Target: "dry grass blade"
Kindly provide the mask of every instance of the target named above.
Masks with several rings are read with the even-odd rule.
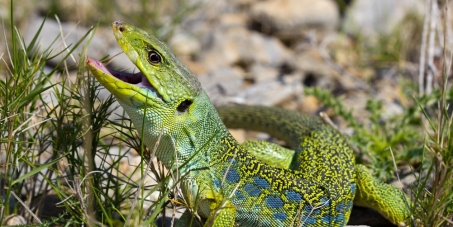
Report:
[[[37,222],[40,224],[42,224],[41,220],[32,212],[34,211],[31,211],[25,203],[13,192],[10,193],[16,198],[16,199],[23,207],[24,208],[25,208],[29,215],[31,215],[35,220]]]
[[[149,172],[150,168],[150,166],[154,157],[155,153],[157,150],[159,146],[162,134],[164,129],[162,128],[157,140],[155,144],[149,159],[148,164],[144,172],[145,172],[145,174]],[[130,210],[132,211],[135,209],[139,196],[140,195],[142,191],[141,190],[144,184],[146,178],[144,177],[143,176],[137,187],[137,191],[136,191],[134,199],[132,200],[132,204]],[[126,219],[124,227],[125,226],[129,223],[133,212],[129,212]]]

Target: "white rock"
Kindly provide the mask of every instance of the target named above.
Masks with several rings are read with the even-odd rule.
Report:
[[[257,21],[275,31],[278,33],[296,34],[307,28],[318,28],[330,30],[334,29],[337,25],[339,21],[339,10],[334,1],[328,0],[272,0],[268,1],[264,1],[258,2],[251,7],[251,16],[253,20]]]
[[[55,20],[47,19],[39,36],[37,46],[41,52],[48,48],[52,49],[52,54],[51,56],[64,50],[66,45],[70,51],[76,43],[86,34],[89,29],[75,24],[76,23],[60,23],[63,31],[64,44],[60,34],[60,26]],[[108,66],[118,70],[124,70],[130,72],[137,71],[136,67],[130,61],[118,45],[112,33],[112,29],[108,27],[106,28],[98,28],[95,32],[94,36],[91,40],[87,49],[87,57],[95,59],[100,59],[108,55],[111,57],[116,56],[112,59],[112,63]],[[25,31],[24,37],[26,44],[30,43],[36,33],[42,22],[43,18],[35,18],[29,22],[28,27]],[[75,60],[79,62],[79,57],[88,40],[92,34],[90,34],[76,49],[72,54]],[[67,53],[65,50],[63,53],[50,60],[51,63],[57,65]],[[74,60],[70,57],[66,59],[67,65],[75,65]]]
[[[254,105],[274,106],[290,98],[296,94],[298,90],[297,82],[290,84],[285,84],[280,81],[276,80],[270,80],[272,81],[267,81],[255,84],[251,86],[242,92],[237,95],[240,97],[242,97],[246,100],[247,104]]]
[[[87,33],[89,29],[78,25],[74,23],[60,23],[63,31],[63,35],[60,35],[60,26],[55,20],[47,19],[40,33],[38,41],[39,51],[44,51],[49,48],[53,50],[51,56],[65,50],[64,52],[51,60],[53,64],[59,63],[68,52],[64,49],[68,46],[68,51],[73,48],[76,43]],[[112,34],[110,39],[106,39],[95,36],[91,41],[88,49],[87,55],[93,58],[100,59],[106,55],[105,49],[106,51],[110,45],[110,43],[115,42]],[[37,32],[44,18],[33,18],[29,23],[24,35],[25,42],[29,44]],[[79,59],[79,55],[89,39],[89,35],[79,47],[72,53],[77,62]],[[75,65],[76,62],[71,58],[66,59],[67,65]]]
[[[201,62],[211,71],[218,70],[216,69],[237,64],[248,64],[259,63],[265,65],[276,66],[280,65],[289,58],[289,52],[283,44],[277,39],[273,37],[269,37],[242,27],[232,27],[225,29],[215,29],[202,39],[202,45],[205,49],[200,57]]]
[[[171,48],[177,56],[184,56],[197,54],[201,49],[200,41],[192,35],[180,29],[175,29],[174,34],[170,39],[168,43]]]
[[[2,224],[3,225],[11,226],[20,225],[26,225],[27,223],[25,219],[25,218],[20,215],[14,214],[13,214],[6,217],[5,218]]]
[[[422,17],[424,10],[424,1],[416,0],[361,0],[355,0],[346,13],[344,27],[347,32],[353,34],[359,32],[363,35],[372,36],[379,34],[388,34],[401,22],[404,17],[410,13],[414,13]]]
[[[211,99],[215,101],[218,97],[231,96],[235,95],[241,91],[242,89],[243,76],[240,74],[244,73],[238,68],[224,67],[212,72],[212,73],[199,76],[198,78],[202,86],[206,91]]]
[[[268,66],[264,66],[260,64],[253,64],[250,68],[250,75],[252,79],[253,79],[255,83],[259,83],[265,81],[277,79],[279,72],[277,68]]]

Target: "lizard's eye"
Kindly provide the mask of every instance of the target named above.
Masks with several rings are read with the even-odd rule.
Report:
[[[150,51],[148,54],[148,61],[153,64],[157,64],[161,62],[161,56],[155,51]]]
[[[185,100],[179,104],[177,108],[178,113],[180,113],[181,114],[186,112],[192,103],[193,102],[189,100]]]

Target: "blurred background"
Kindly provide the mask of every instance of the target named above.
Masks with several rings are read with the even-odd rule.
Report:
[[[110,25],[114,20],[124,20],[153,34],[167,43],[199,78],[215,103],[231,100],[249,104],[276,105],[311,113],[319,111],[319,99],[303,96],[303,87],[316,87],[329,89],[335,96],[342,96],[347,107],[354,109],[355,117],[364,117],[359,110],[365,108],[367,98],[381,99],[386,113],[390,115],[400,112],[407,100],[402,95],[404,82],[418,83],[418,75],[423,25],[423,17],[426,10],[425,1],[417,0],[354,0],[275,0],[261,1],[257,0],[207,1],[200,0],[94,1],[19,1],[14,1],[14,15],[17,28],[24,36],[25,42],[30,42],[47,15],[47,19],[39,38],[39,45],[44,47],[62,48],[61,37],[69,44],[77,42],[91,26],[98,25],[87,52],[88,57],[97,59],[122,53],[111,32]],[[120,69],[135,70],[123,53],[113,59],[113,66]],[[9,19],[9,1],[2,0],[0,13],[5,24]],[[434,53],[438,58],[442,53],[441,47],[434,47]],[[68,59],[67,64],[76,64]],[[50,64],[60,59],[56,58]],[[439,67],[440,62],[434,62]]]

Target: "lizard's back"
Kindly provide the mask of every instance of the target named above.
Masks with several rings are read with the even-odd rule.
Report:
[[[299,206],[294,211],[293,216],[299,214],[298,218],[300,222],[308,226],[341,226],[347,223],[355,191],[354,160],[352,151],[344,138],[331,127],[326,125],[317,119],[291,111],[275,108],[255,106],[231,106],[217,109],[224,123],[231,128],[245,128],[268,133],[273,136],[284,141],[295,151],[294,158],[289,171],[264,165],[267,169],[258,170],[257,174],[251,175],[253,182],[245,184],[238,194],[247,193],[251,200],[260,201],[275,200],[285,206],[281,199],[291,202],[299,202]],[[278,181],[283,186],[287,184],[293,184],[292,190],[282,190],[281,197],[271,195],[261,196],[256,186],[262,178]],[[232,203],[237,203],[239,208],[244,205],[242,200],[238,199]],[[291,215],[287,213],[278,215],[283,216]],[[274,217],[279,213],[273,212]],[[246,208],[244,212],[250,212]],[[276,189],[277,192],[283,188]],[[270,182],[266,179],[265,183]],[[259,210],[255,212],[264,212]],[[276,169],[276,171],[269,170]]]

